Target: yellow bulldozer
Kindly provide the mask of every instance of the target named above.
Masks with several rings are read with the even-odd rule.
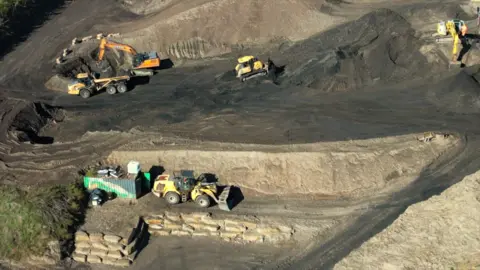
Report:
[[[256,57],[249,55],[251,56],[244,56],[237,59],[237,64],[235,68],[235,73],[237,78],[244,82],[249,79],[259,76],[265,76],[270,73],[275,72],[275,66],[269,58],[265,64]]]
[[[223,187],[223,191],[218,196],[219,189],[216,182],[207,181],[208,180],[204,173],[197,177],[195,177],[193,170],[183,170],[170,174],[163,174],[157,177],[154,183],[152,191],[153,194],[158,197],[164,198],[168,204],[174,205],[182,202],[193,201],[202,208],[207,208],[211,206],[212,200],[217,203],[220,209],[227,211],[231,210],[228,202],[230,191],[230,186]]]

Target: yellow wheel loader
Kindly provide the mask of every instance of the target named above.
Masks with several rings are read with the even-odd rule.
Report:
[[[68,94],[75,95],[79,95],[83,98],[89,98],[94,92],[99,91],[105,88],[106,92],[112,95],[118,93],[125,93],[128,89],[126,83],[130,78],[130,76],[122,76],[106,78],[99,79],[95,78],[95,75],[86,73],[78,73],[76,77],[72,82],[68,84]]]
[[[245,56],[238,58],[238,62],[235,68],[235,73],[237,78],[244,82],[249,79],[259,76],[265,76],[270,73],[275,71],[275,66],[272,61],[268,59],[267,63],[264,63],[255,57],[253,56]]]
[[[208,182],[204,174],[202,174],[196,179],[192,170],[181,170],[180,172],[176,172],[172,175],[168,174],[162,174],[155,180],[152,192],[155,196],[164,198],[168,204],[173,205],[192,200],[202,208],[206,208],[210,207],[212,200],[216,202],[220,209],[227,211],[231,210],[227,202],[230,191],[230,186],[225,187],[220,195],[218,197],[218,192],[217,183]]]

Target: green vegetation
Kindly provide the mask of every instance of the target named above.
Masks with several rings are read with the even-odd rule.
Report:
[[[9,11],[14,9],[15,7],[20,6],[25,4],[27,0],[0,0],[0,22]]]
[[[76,224],[81,221],[83,211],[84,191],[81,185],[73,184],[66,186],[55,186],[35,188],[32,191],[26,192],[10,186],[0,186],[0,258],[5,258],[18,260],[31,254],[40,255],[44,252],[48,242],[55,239],[62,240],[71,238],[71,234]]]

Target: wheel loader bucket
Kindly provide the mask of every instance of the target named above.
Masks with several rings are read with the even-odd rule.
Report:
[[[218,205],[221,210],[227,211],[231,211],[231,205],[230,205],[228,200],[229,198],[231,186],[226,186],[228,187],[225,187],[219,197],[218,201]]]

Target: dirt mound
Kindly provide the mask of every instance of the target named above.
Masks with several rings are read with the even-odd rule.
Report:
[[[446,150],[456,145],[456,140],[437,141],[436,143],[426,144],[419,143],[412,135],[401,137],[360,141],[353,141],[349,143],[324,143],[308,145],[298,145],[290,147],[274,146],[268,147],[226,144],[222,146],[196,144],[192,147],[184,146],[181,150],[170,147],[156,150],[137,151],[119,150],[113,152],[107,159],[109,164],[126,164],[131,160],[140,161],[143,169],[147,170],[153,166],[164,166],[166,170],[193,169],[199,172],[215,173],[221,182],[236,185],[250,193],[304,195],[308,194],[329,195],[360,195],[414,179],[421,169]],[[153,144],[145,142],[144,146]],[[139,149],[136,145],[131,149]]]
[[[415,32],[404,18],[398,14],[388,9],[380,9],[363,16],[359,19],[328,31],[288,49],[285,54],[290,55],[286,61],[287,65],[283,80],[290,84],[301,85],[325,91],[342,91],[355,89],[372,84],[377,81],[383,82],[403,79],[408,77],[422,75],[428,72],[428,61],[419,50],[422,44],[415,36]]]
[[[53,76],[45,83],[45,87],[48,89],[56,91],[66,92],[68,89],[68,84],[70,83],[70,79],[57,74]]]
[[[427,94],[428,99],[439,107],[453,112],[464,113],[476,113],[480,111],[480,97],[478,89],[479,85],[475,79],[467,73],[462,71],[442,81],[433,88],[434,89]]]
[[[226,0],[206,1],[202,0],[188,1],[165,1],[161,0],[147,1],[139,1],[131,0],[126,2],[126,7],[136,13],[149,15],[138,21],[129,31],[122,30],[122,37],[124,42],[133,45],[139,50],[155,50],[165,55],[186,58],[198,58],[220,54],[245,45],[256,43],[269,43],[273,40],[298,40],[306,38],[339,23],[344,22],[345,18],[329,16],[321,11],[323,1],[304,0],[298,1],[238,1]],[[128,25],[124,27],[132,27]]]
[[[63,120],[61,117],[63,113],[60,109],[43,103],[33,102],[22,100],[2,97],[4,98],[0,98],[0,142],[6,142],[10,139],[17,141],[23,142],[25,141],[36,142],[40,139],[38,134],[43,127],[52,120]]]
[[[473,269],[480,263],[478,255],[480,248],[480,171],[464,178],[461,182],[454,185],[438,196],[434,196],[428,200],[409,207],[392,225],[382,232],[376,235],[358,249],[354,251],[336,265],[334,269],[364,269],[374,265],[382,269]],[[461,264],[469,266],[464,268],[458,268]],[[476,263],[467,265],[469,261]]]

